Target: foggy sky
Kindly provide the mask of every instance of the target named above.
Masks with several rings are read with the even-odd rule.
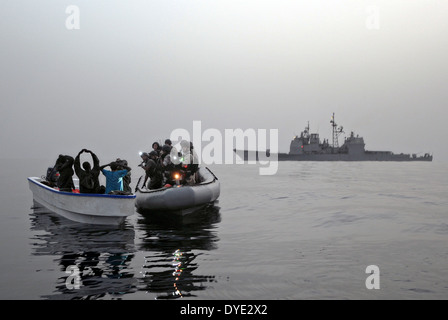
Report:
[[[331,139],[330,117],[335,111],[338,124],[343,126],[347,135],[352,131],[364,137],[367,149],[409,153],[429,152],[434,154],[434,161],[448,161],[448,152],[444,145],[447,137],[448,65],[448,2],[432,0],[387,0],[382,1],[338,0],[274,0],[207,0],[46,1],[1,0],[0,5],[0,158],[26,157],[56,159],[59,153],[75,155],[83,148],[90,148],[105,162],[118,157],[137,157],[138,150],[149,151],[153,141],[164,140],[176,127],[191,130],[193,120],[202,120],[202,129],[250,128],[279,129],[279,150],[288,153],[290,140],[310,122],[311,131],[320,133],[321,137]],[[70,4],[80,8],[80,30],[68,30],[65,25],[68,15],[65,11]],[[379,10],[379,29],[367,27],[374,8]]]

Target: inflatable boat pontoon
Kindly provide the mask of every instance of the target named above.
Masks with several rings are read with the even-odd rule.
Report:
[[[136,200],[135,204],[138,212],[143,213],[154,211],[155,212],[170,212],[178,214],[185,215],[206,206],[214,203],[220,195],[220,183],[217,177],[206,167],[200,167],[198,173],[201,182],[194,185],[185,185],[175,186],[168,188],[149,190],[144,187],[138,187],[136,193]]]

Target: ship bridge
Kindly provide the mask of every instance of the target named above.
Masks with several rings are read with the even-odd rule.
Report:
[[[295,136],[291,142],[290,147],[290,154],[299,154],[316,153],[320,153],[323,148],[323,144],[321,144],[319,134],[315,133],[309,134],[306,129],[300,136]]]

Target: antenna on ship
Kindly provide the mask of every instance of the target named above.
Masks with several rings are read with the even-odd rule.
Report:
[[[332,141],[333,151],[335,150],[333,149],[339,148],[338,138],[341,133],[343,133],[343,128],[341,125],[338,129],[336,122],[335,121],[335,115],[333,112],[330,123],[332,124]]]

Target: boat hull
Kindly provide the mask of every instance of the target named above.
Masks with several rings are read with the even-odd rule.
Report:
[[[64,192],[59,191],[52,188],[41,183],[41,178],[31,177],[28,180],[30,189],[33,194],[34,201],[44,206],[48,209],[64,217],[74,221],[82,223],[108,225],[118,225],[124,222],[127,217],[135,213],[134,202],[135,204],[135,195],[117,195],[95,194],[83,194]]]
[[[136,195],[136,200],[135,204],[138,212],[144,213],[153,211],[156,212],[169,212],[183,216],[191,213],[196,210],[215,202],[218,198],[220,194],[220,182],[208,168],[199,168],[199,174],[203,180],[200,184],[189,186],[183,186],[150,190],[138,188]]]

